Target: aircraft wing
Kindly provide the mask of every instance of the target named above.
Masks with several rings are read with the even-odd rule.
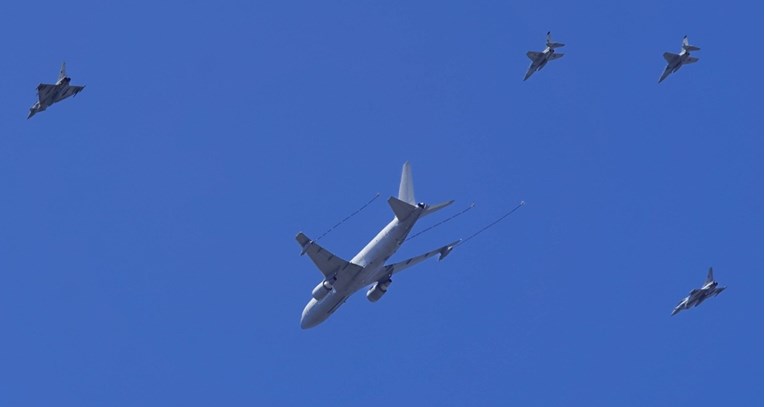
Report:
[[[51,96],[52,92],[54,92],[56,86],[52,84],[40,84],[37,88],[38,99],[41,103]]]
[[[394,274],[419,263],[440,253],[439,261],[448,255],[451,251],[461,240],[458,240],[439,248],[415,257],[393,264],[385,266],[385,269],[388,275]]]
[[[549,60],[554,60],[560,58],[565,55],[562,53],[552,53],[549,58]]]
[[[688,57],[685,61],[684,63],[694,63],[698,61],[699,59],[700,58],[692,57]]]
[[[525,73],[524,81],[528,79],[536,70],[536,67],[534,63],[532,61],[532,63],[528,70],[527,71],[526,75]]]
[[[69,86],[53,101],[56,102],[60,101],[68,97],[76,95],[78,93],[84,89],[84,86]]]
[[[659,80],[659,84],[660,83],[672,72],[672,70],[668,64],[661,76]]]
[[[543,53],[542,52],[528,51],[527,54],[528,58],[532,60],[532,61],[536,61],[537,59],[543,55]]]
[[[313,262],[326,278],[331,278],[341,273],[345,273],[349,272],[356,273],[364,269],[360,266],[349,262],[336,256],[327,250],[317,244],[301,232],[295,237],[303,250],[301,254],[308,254]]]
[[[663,55],[664,59],[669,63],[672,63],[676,61],[679,57],[677,54],[674,54],[669,52],[665,52]]]

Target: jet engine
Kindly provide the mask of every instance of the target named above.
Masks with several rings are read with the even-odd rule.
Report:
[[[392,282],[391,278],[384,281],[379,281],[374,284],[368,291],[366,295],[367,299],[371,302],[375,302],[379,300],[387,291],[389,286]]]
[[[321,301],[328,294],[332,291],[333,287],[333,282],[335,281],[329,282],[331,281],[324,280],[315,287],[312,292],[312,297],[318,301]]]

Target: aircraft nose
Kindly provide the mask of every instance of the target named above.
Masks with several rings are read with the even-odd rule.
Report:
[[[308,329],[313,327],[317,325],[318,323],[311,318],[307,318],[303,317],[302,319],[301,317],[300,325],[301,329]]]
[[[311,299],[304,309],[301,316],[300,325],[301,329],[308,329],[317,325],[322,321],[316,317],[315,313],[311,312],[314,306],[318,301]]]

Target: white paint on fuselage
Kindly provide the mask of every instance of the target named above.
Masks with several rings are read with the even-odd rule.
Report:
[[[425,209],[423,206],[418,206],[403,222],[395,218],[378,233],[350,262],[363,267],[360,271],[353,275],[344,274],[339,276],[332,289],[320,302],[312,297],[304,309],[301,318],[301,328],[305,329],[316,326],[325,320],[353,294],[360,289],[376,282],[383,278],[385,262],[397,251]]]

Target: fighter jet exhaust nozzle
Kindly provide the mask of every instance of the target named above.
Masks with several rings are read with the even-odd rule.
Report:
[[[367,299],[371,302],[376,302],[387,292],[388,288],[392,282],[389,278],[387,281],[375,283],[368,291],[366,295]]]
[[[320,301],[328,295],[332,291],[333,287],[333,282],[328,281],[324,280],[315,287],[312,292],[312,297],[318,301]]]

